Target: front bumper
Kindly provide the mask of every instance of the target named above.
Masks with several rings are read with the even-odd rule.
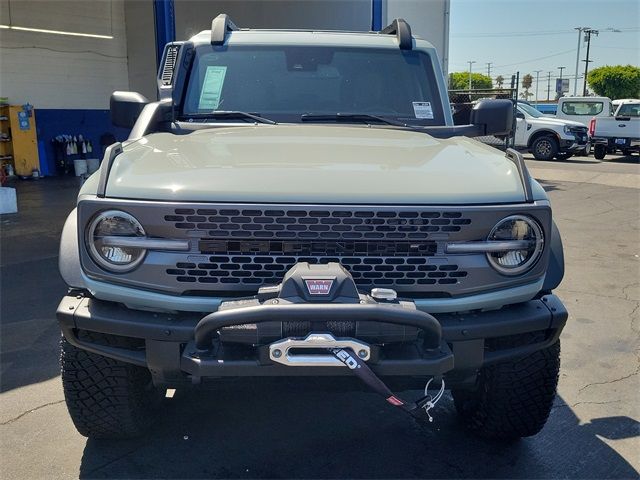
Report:
[[[571,139],[567,140],[561,138],[559,148],[560,146],[560,151],[565,152],[569,152],[574,153],[586,150],[590,147],[590,141],[583,141]]]
[[[269,357],[268,346],[258,346],[250,352],[221,347],[204,351],[196,346],[196,331],[199,324],[202,330],[202,316],[194,313],[168,314],[132,310],[120,305],[78,295],[67,295],[61,302],[57,311],[57,317],[65,338],[73,345],[94,353],[148,368],[151,372],[155,383],[159,385],[173,385],[183,382],[197,382],[208,377],[338,376],[349,375],[348,369],[332,367],[290,367],[273,362]],[[432,333],[430,342],[395,345],[373,345],[368,363],[376,375],[394,377],[423,377],[445,374],[450,384],[463,383],[482,366],[528,354],[548,346],[556,341],[569,315],[560,300],[554,295],[546,295],[541,298],[505,307],[498,310],[460,314],[438,314],[435,318],[436,324],[428,327]],[[140,339],[140,348],[125,348],[88,341],[78,334],[83,331]],[[504,350],[489,348],[490,339],[525,334],[539,331],[536,342]],[[437,346],[431,342],[437,336]],[[251,320],[243,319],[242,324]]]

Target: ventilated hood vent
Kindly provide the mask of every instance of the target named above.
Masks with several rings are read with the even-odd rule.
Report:
[[[169,45],[166,52],[165,59],[161,76],[161,81],[163,86],[171,85],[173,81],[174,77],[175,67],[179,49],[181,47],[178,45]]]

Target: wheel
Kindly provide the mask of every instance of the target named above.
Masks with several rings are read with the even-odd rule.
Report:
[[[555,138],[548,136],[541,136],[534,140],[531,146],[531,151],[535,159],[540,160],[549,160],[553,159],[556,154],[558,150],[558,144]]]
[[[560,344],[559,340],[551,346],[524,357],[485,367],[480,371],[474,390],[452,390],[456,409],[469,429],[484,438],[507,441],[534,435],[540,431],[548,419],[554,400],[557,386],[560,362]],[[519,342],[514,341],[512,337],[487,341],[487,347],[508,348],[535,341],[535,338],[518,336]]]
[[[578,156],[584,156],[586,157],[590,155],[591,151],[591,147],[589,144],[588,146],[578,152],[577,153]]]
[[[557,153],[555,158],[559,160],[566,160],[572,157],[573,155],[572,153],[564,152],[562,153]]]
[[[76,428],[81,435],[94,438],[127,438],[141,435],[149,425],[155,405],[159,398],[152,386],[151,375],[147,369],[118,361],[82,350],[68,343],[64,337],[61,340],[61,374],[65,399],[70,416]]]
[[[598,144],[594,146],[594,158],[600,160],[604,159],[606,155],[607,151],[607,147],[602,144]]]

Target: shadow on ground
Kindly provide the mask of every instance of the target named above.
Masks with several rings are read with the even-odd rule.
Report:
[[[58,357],[59,328],[55,319],[56,307],[67,289],[58,271],[58,251],[60,235],[65,218],[73,208],[80,184],[77,178],[62,178],[33,181],[19,181],[17,185],[19,213],[0,216],[0,284],[1,288],[0,323],[0,392],[47,380],[59,374]]]
[[[628,155],[626,156],[607,159],[609,158],[605,157],[605,159],[601,162],[615,163],[636,164],[640,163],[640,155]]]
[[[80,478],[471,478],[637,478],[639,472],[598,437],[614,440],[638,436],[638,422],[628,417],[599,418],[583,425],[570,407],[558,398],[547,427],[538,435],[510,445],[483,441],[467,433],[457,419],[450,396],[437,406],[434,424],[418,424],[411,417],[386,405],[379,397],[368,393],[352,392],[288,391],[284,388],[266,387],[256,388],[227,387],[217,392],[196,392],[180,395],[167,406],[153,430],[144,438],[123,442],[87,441],[80,469]],[[418,392],[404,392],[406,397],[417,396]],[[572,445],[568,449],[558,445]]]

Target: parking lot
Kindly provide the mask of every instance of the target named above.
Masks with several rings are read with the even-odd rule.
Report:
[[[640,167],[637,157],[609,157],[603,162],[581,156],[562,162],[527,161],[531,172],[549,193],[565,245],[566,277],[557,291],[571,314],[562,338],[562,363],[559,392],[550,420],[540,434],[511,445],[484,442],[467,433],[457,419],[450,396],[436,406],[434,424],[421,425],[388,406],[374,394],[356,392],[342,393],[337,385],[284,383],[279,385],[228,386],[220,391],[192,392],[178,391],[174,399],[166,402],[153,430],[144,438],[128,441],[88,441],[76,432],[66,412],[58,371],[58,329],[53,313],[66,288],[57,271],[58,239],[65,216],[72,209],[79,184],[75,178],[21,182],[18,186],[20,213],[1,217],[2,322],[1,326],[0,463],[3,478],[228,478],[637,478],[640,465],[639,339],[640,335]]]

